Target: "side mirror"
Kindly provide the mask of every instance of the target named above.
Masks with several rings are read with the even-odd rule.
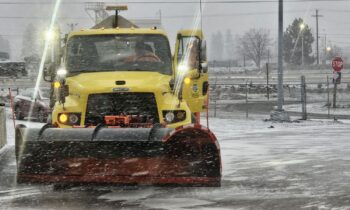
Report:
[[[169,84],[171,91],[174,91],[175,83],[174,79],[171,79],[169,82]]]
[[[207,55],[206,53],[207,49],[206,41],[204,40],[202,40],[200,45],[199,54],[199,68],[203,73],[207,73],[208,70]]]
[[[201,43],[200,49],[200,53],[201,63],[206,62],[207,60],[207,45],[205,40],[202,40]]]
[[[202,62],[201,64],[201,68],[203,72],[203,73],[207,73],[208,71],[208,62]]]
[[[69,87],[66,83],[65,79],[60,79],[55,82],[56,83],[58,83],[57,87],[55,87],[57,91],[57,96],[56,94],[58,102],[64,104],[65,102],[65,98],[69,96]],[[56,84],[53,85],[56,86]]]
[[[62,94],[63,97],[68,97],[69,95],[69,86],[67,85],[62,85],[62,90],[61,88]]]

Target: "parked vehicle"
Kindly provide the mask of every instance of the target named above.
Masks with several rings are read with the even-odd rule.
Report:
[[[27,89],[19,95],[17,95],[14,99],[14,107],[16,119],[21,120],[25,118],[27,118],[34,119],[34,118],[40,122],[46,122],[48,117],[51,112],[51,110],[49,105],[50,101],[50,89],[48,88],[40,88],[38,92],[38,94],[36,98],[34,98],[34,88],[29,88],[31,89]],[[31,108],[32,106],[32,110],[31,112]]]

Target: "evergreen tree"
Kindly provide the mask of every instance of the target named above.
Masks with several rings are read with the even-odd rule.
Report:
[[[314,38],[308,25],[304,23],[303,19],[299,18],[295,19],[291,25],[289,25],[284,34],[284,58],[285,62],[290,64],[299,65],[302,63],[302,47],[304,52],[304,64],[312,64],[315,59],[312,55],[312,45],[314,41]],[[301,24],[305,25],[303,29],[301,29]],[[302,40],[303,42],[303,48],[302,45]]]

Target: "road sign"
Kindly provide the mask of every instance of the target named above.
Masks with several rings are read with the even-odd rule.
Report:
[[[338,72],[334,71],[333,74],[333,84],[340,84],[341,82],[341,72]]]
[[[343,61],[341,57],[335,57],[332,61],[332,68],[335,70],[333,71],[340,72],[343,68]]]

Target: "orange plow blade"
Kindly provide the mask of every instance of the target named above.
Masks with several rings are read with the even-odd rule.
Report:
[[[198,125],[192,125],[178,128],[174,130],[167,128],[102,128],[98,129],[90,128],[63,129],[59,128],[49,128],[44,130],[36,129],[29,129],[19,125],[16,130],[16,155],[18,167],[17,176],[17,181],[23,183],[29,182],[50,183],[101,183],[124,184],[159,185],[175,184],[180,185],[220,186],[221,178],[221,162],[219,145],[214,135],[207,129]]]

